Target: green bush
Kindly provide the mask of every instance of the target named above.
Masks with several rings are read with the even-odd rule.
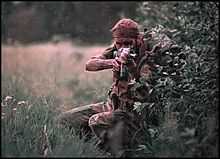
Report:
[[[154,96],[157,96],[157,107],[163,111],[156,112],[164,116],[164,120],[161,120],[158,138],[152,141],[155,149],[155,156],[161,156],[178,157],[182,156],[191,157],[218,157],[218,151],[218,95],[219,90],[218,83],[218,49],[219,17],[218,2],[145,2],[139,7],[140,15],[137,19],[141,22],[143,28],[145,27],[149,28],[158,25],[162,26],[170,31],[167,35],[177,42],[182,48],[181,52],[173,58],[183,64],[178,69],[172,66],[158,68],[154,73],[154,82],[152,86],[155,90]],[[178,73],[173,76],[168,72],[173,69]],[[161,74],[165,68],[166,74]],[[173,133],[167,133],[171,128]],[[164,145],[166,145],[166,149],[163,149]],[[172,148],[174,144],[175,150]],[[169,123],[176,123],[173,125]]]

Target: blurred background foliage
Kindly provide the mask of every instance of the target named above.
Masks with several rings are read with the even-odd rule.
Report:
[[[3,43],[12,44],[17,41],[27,44],[28,43],[54,40],[58,37],[62,39],[69,39],[90,45],[96,43],[107,44],[111,39],[110,29],[117,20],[122,17],[129,17],[139,22],[141,30],[145,28],[150,29],[158,25],[168,31],[165,33],[181,47],[181,52],[172,56],[172,64],[177,60],[181,67],[175,68],[177,74],[174,76],[169,73],[173,65],[159,67],[161,68],[155,72],[155,79],[153,88],[157,88],[154,94],[158,99],[154,105],[151,103],[145,105],[140,110],[142,114],[147,113],[146,123],[151,123],[155,115],[151,118],[148,117],[153,114],[160,116],[158,131],[154,130],[154,126],[149,129],[155,134],[151,144],[146,144],[143,148],[143,152],[145,156],[168,157],[218,157],[219,135],[218,137],[219,121],[219,113],[218,108],[219,100],[218,96],[219,92],[219,32],[219,2],[215,1],[200,2],[166,1],[126,2],[122,1],[116,2],[52,2],[24,2],[2,2],[2,14],[1,18],[2,22],[2,33],[1,37]],[[16,81],[3,86],[2,94],[14,94],[19,100],[28,94],[19,90],[24,89],[16,86]],[[88,100],[92,99],[93,95],[84,93],[87,88],[78,88],[78,101]],[[73,87],[72,81],[68,81],[69,87]],[[55,101],[50,105],[57,105]],[[104,95],[99,97],[104,100]],[[5,81],[9,81],[6,77]],[[17,88],[15,92],[13,88]]]
[[[10,1],[12,2],[2,2],[2,39],[5,41],[10,40],[16,40],[27,43],[28,42],[39,41],[43,40],[46,41],[51,39],[55,35],[60,35],[65,38],[76,39],[85,42],[94,42],[98,43],[109,42],[111,37],[110,30],[114,23],[121,17],[125,15],[134,19],[136,15],[136,9],[140,2],[106,2],[83,2],[79,1],[73,2],[46,2],[48,1],[42,2],[16,2]]]

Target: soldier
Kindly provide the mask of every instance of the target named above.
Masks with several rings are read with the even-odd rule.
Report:
[[[112,45],[101,54],[91,58],[86,64],[86,71],[97,71],[107,69],[112,69],[113,73],[113,83],[108,93],[108,97],[106,101],[81,107],[65,112],[59,116],[59,121],[64,124],[67,120],[69,124],[76,125],[80,125],[86,127],[88,131],[91,130],[100,140],[100,145],[115,156],[123,156],[126,148],[130,148],[127,146],[133,144],[131,140],[136,131],[141,127],[140,117],[134,110],[134,103],[147,101],[149,97],[149,89],[147,82],[150,78],[152,74],[151,66],[146,61],[148,55],[158,47],[161,47],[158,45],[151,50],[143,40],[144,36],[139,31],[137,23],[131,19],[123,18],[117,22],[111,30],[113,39]],[[133,87],[143,79],[146,83],[140,87]]]

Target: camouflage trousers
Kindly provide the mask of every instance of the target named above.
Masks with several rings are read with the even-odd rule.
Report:
[[[66,125],[73,127],[79,127],[83,128],[87,132],[91,132],[97,136],[99,140],[99,146],[105,150],[109,152],[115,156],[122,157],[125,153],[126,149],[129,149],[129,145],[133,145],[140,142],[136,140],[142,140],[139,133],[141,128],[140,119],[139,121],[136,113],[130,112],[126,112],[122,110],[106,111],[104,110],[109,110],[105,102],[99,102],[101,103],[92,104],[75,108],[69,111],[65,112],[58,116],[58,120],[59,124]]]

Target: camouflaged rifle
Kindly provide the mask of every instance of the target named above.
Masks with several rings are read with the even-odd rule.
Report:
[[[127,64],[132,63],[132,60],[135,59],[136,55],[137,57],[137,53],[135,49],[133,48],[127,47],[129,48],[123,48],[119,49],[119,54],[117,51],[114,53],[116,58],[116,56],[118,57],[120,56],[120,52],[125,49],[128,54],[126,63],[123,63],[120,65],[120,69],[119,80],[127,80],[129,75],[129,70],[128,72]]]

